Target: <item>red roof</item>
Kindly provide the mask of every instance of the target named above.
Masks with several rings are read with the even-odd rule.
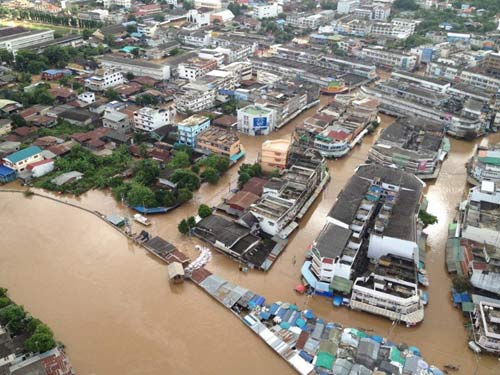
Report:
[[[31,170],[36,167],[42,165],[52,163],[55,161],[52,159],[45,159],[43,160],[29,164],[27,167],[30,171]]]
[[[251,192],[247,191],[239,191],[232,197],[227,201],[227,204],[234,209],[243,211],[247,209],[254,203],[259,199],[259,196]]]
[[[344,140],[348,138],[350,134],[344,131],[340,130],[341,131],[330,131],[327,136],[335,140]]]
[[[244,191],[250,192],[256,195],[261,196],[263,191],[264,186],[268,181],[265,179],[256,177],[252,177],[243,187],[241,190]]]
[[[34,127],[28,127],[24,126],[24,127],[15,128],[14,133],[20,136],[26,136],[30,134],[36,130]]]

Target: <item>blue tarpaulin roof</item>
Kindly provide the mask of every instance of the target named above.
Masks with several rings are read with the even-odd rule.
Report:
[[[333,305],[336,306],[340,306],[342,304],[343,298],[344,297],[338,296],[334,296],[333,299]]]
[[[372,335],[374,336],[369,337],[373,340],[378,343],[382,343],[383,342],[383,338],[382,337],[377,335]]]
[[[149,214],[155,214],[164,213],[168,212],[169,209],[165,207],[161,207],[147,208],[143,206],[134,206],[133,209],[138,212],[140,213]]]
[[[2,165],[0,165],[0,176],[9,176],[16,173],[15,170],[12,169],[6,166]]]
[[[303,312],[304,316],[308,319],[313,319],[314,317],[314,315],[312,311],[308,309]]]
[[[280,325],[281,328],[285,329],[289,329],[290,327],[290,323],[286,322],[281,322]]]
[[[232,161],[236,161],[243,157],[246,154],[244,153],[246,152],[242,151],[236,154],[231,156],[230,159]]]
[[[305,326],[306,322],[302,319],[298,318],[300,319],[298,319],[295,321],[295,325],[301,328]]]
[[[269,313],[273,315],[275,315],[275,314],[278,310],[279,309],[279,305],[275,303],[274,303],[270,306],[269,311]]]

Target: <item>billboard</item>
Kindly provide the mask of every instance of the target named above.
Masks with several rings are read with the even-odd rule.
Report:
[[[253,128],[256,129],[267,129],[268,125],[267,124],[267,118],[265,117],[255,117],[253,120]]]

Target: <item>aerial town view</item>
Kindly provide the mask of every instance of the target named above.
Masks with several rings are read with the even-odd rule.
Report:
[[[0,375],[163,375],[167,374],[438,375],[499,375],[500,367],[500,0],[0,0]]]

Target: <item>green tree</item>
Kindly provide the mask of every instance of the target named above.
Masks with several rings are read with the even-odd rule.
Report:
[[[194,8],[193,2],[190,0],[183,0],[183,8],[186,10],[190,10]]]
[[[415,0],[395,0],[393,4],[394,8],[403,11],[414,11],[419,9],[419,5],[417,4]]]
[[[169,52],[170,57],[171,56],[174,56],[179,54],[183,52],[182,51],[180,48],[175,48],[173,49]]]
[[[252,177],[249,173],[245,172],[240,172],[239,175],[238,181],[240,186],[242,186],[246,184]]]
[[[47,351],[53,349],[56,345],[53,334],[49,327],[44,324],[39,324],[36,328],[32,336],[26,340],[25,345],[26,349],[31,352],[37,353],[38,352],[42,353]]]
[[[4,62],[9,65],[11,65],[14,60],[13,54],[6,49],[0,49],[0,62]]]
[[[420,209],[418,216],[419,218],[425,226],[432,225],[438,222],[438,218],[435,216],[427,212],[426,210]]]
[[[468,291],[472,289],[472,286],[468,277],[464,275],[456,275],[452,277],[452,283],[453,287],[456,291],[460,293]]]
[[[62,47],[53,45],[48,47],[44,49],[42,56],[44,56],[48,62],[49,65],[59,67],[57,68],[62,68],[66,66],[70,60],[69,50]]]
[[[242,164],[238,172],[239,176],[239,182],[240,186],[245,184],[250,178],[254,177],[258,177],[262,176],[262,169],[259,163],[255,163],[253,164]]]
[[[11,304],[11,300],[7,297],[0,297],[0,309],[7,306]]]
[[[217,183],[219,179],[219,175],[216,169],[215,169],[211,167],[207,167],[200,175],[202,179],[212,184],[216,184]]]
[[[128,81],[129,79],[129,81],[134,79],[135,77],[135,75],[131,72],[127,72],[125,76]]]
[[[154,20],[158,22],[163,22],[165,20],[165,16],[162,14],[155,14],[153,17]]]
[[[30,61],[27,65],[27,71],[32,74],[39,74],[48,67],[47,66],[43,61],[32,60],[34,61]]]
[[[22,306],[18,306],[14,304],[12,304],[3,308],[0,312],[0,324],[8,327],[11,332],[15,335],[21,333],[24,327],[24,320],[26,316],[26,312]]]
[[[110,101],[119,100],[119,95],[116,91],[111,88],[109,88],[105,91],[104,96]]]
[[[242,11],[240,10],[242,9],[240,5],[235,3],[230,3],[227,7],[227,9],[231,11],[234,15],[236,17],[240,15],[241,15]]]
[[[201,204],[198,209],[198,215],[202,218],[204,218],[210,216],[212,213],[212,209],[208,206],[204,204]]]
[[[176,152],[169,164],[169,168],[174,169],[185,168],[189,166],[190,164],[190,157],[188,153],[184,151],[176,151]]]
[[[160,173],[160,169],[158,165],[154,160],[150,159],[145,159],[137,163],[134,169],[134,180],[140,184],[148,186],[152,185],[156,180]]]
[[[187,188],[190,192],[198,189],[200,185],[200,179],[196,174],[191,171],[182,169],[178,169],[171,175],[170,180],[177,184],[178,188]]]
[[[131,34],[137,32],[137,26],[133,24],[129,24],[128,26],[127,24],[126,30],[128,34]]]
[[[26,126],[27,124],[26,120],[21,116],[18,114],[14,114],[10,117],[13,123],[14,127],[19,127]]]
[[[36,100],[38,104],[49,105],[53,105],[55,101],[55,98],[50,95],[47,91],[45,91],[38,93],[36,96]]]
[[[84,40],[88,40],[92,35],[93,33],[92,31],[88,29],[84,29],[82,32],[82,36]]]
[[[187,221],[187,223],[190,229],[194,228],[196,225],[196,221],[194,217],[192,216],[190,216]]]
[[[127,193],[127,201],[130,206],[140,206],[151,207],[155,205],[156,203],[155,195],[152,190],[148,187],[136,182],[132,182],[129,189]]]
[[[187,222],[186,219],[183,219],[178,225],[178,229],[181,234],[187,234],[189,231],[189,227]]]
[[[191,191],[187,188],[180,188],[177,192],[177,199],[180,204],[184,203],[192,199],[193,195]]]

